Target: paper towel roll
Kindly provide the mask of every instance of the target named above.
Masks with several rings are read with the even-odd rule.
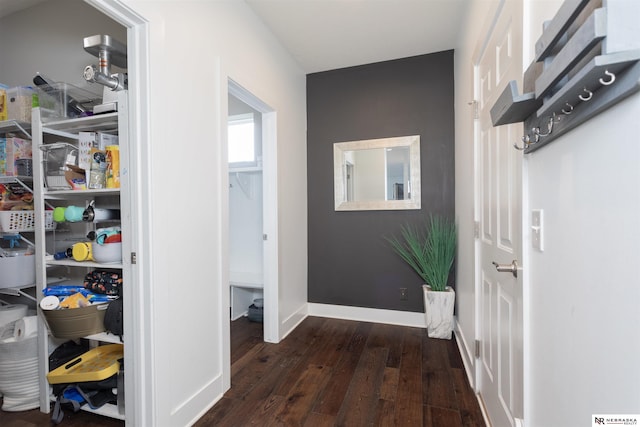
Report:
[[[46,310],[54,310],[58,308],[60,304],[60,300],[55,296],[50,295],[45,297],[40,301],[40,305],[41,309]]]
[[[12,304],[4,305],[0,304],[0,326],[2,326],[19,319],[23,317],[27,314],[28,305],[20,304]]]
[[[32,337],[36,335],[38,326],[37,316],[27,316],[15,322],[14,332],[14,336],[17,341]]]

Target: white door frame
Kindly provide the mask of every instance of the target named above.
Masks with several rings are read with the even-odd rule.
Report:
[[[280,339],[278,315],[279,311],[278,298],[278,265],[277,238],[278,234],[277,211],[277,157],[276,128],[276,113],[272,108],[239,84],[229,77],[228,82],[228,93],[262,114],[263,198],[263,233],[266,237],[263,248],[263,268],[264,322],[263,326],[264,342],[278,343]],[[228,177],[228,165],[225,156],[221,161]],[[222,253],[228,253],[229,243],[227,239]],[[228,192],[228,185],[225,185],[224,191]],[[228,202],[225,207],[228,212]]]
[[[142,218],[143,212],[142,206],[150,206],[150,179],[144,179],[150,172],[148,151],[151,147],[146,142],[150,140],[149,110],[149,54],[148,50],[149,30],[146,20],[119,0],[84,0],[89,4],[110,18],[127,28],[127,48],[129,81],[128,96],[129,120],[129,164],[131,231],[131,250],[136,253],[138,260],[146,258],[151,246],[151,224],[148,218]],[[151,287],[152,280],[142,280],[145,277],[150,279],[152,274],[149,263],[142,262],[131,266],[131,286],[126,287],[124,319],[125,333],[128,337],[125,353],[125,364],[134,367],[125,378],[125,400],[127,425],[157,425],[154,420],[155,408],[155,394],[147,392],[154,389],[154,363],[150,351],[153,347],[155,333],[152,312],[147,296],[153,294]]]
[[[509,0],[501,0],[494,2],[496,8],[492,10],[479,34],[481,38],[476,46],[472,58],[474,69],[473,77],[474,99],[479,100],[480,96],[478,89],[480,63],[486,52],[496,29],[501,23],[500,19],[504,6]],[[476,340],[481,341],[483,336],[482,325],[482,284],[483,276],[482,272],[483,262],[481,247],[482,232],[480,229],[478,238],[475,243],[475,262],[474,269],[475,285],[475,326]],[[481,165],[479,157],[481,153],[480,146],[481,142],[481,121],[477,116],[474,125],[474,192],[475,196],[474,205],[474,217],[476,224],[480,224],[482,213],[482,209],[480,197],[482,183],[479,178]],[[527,252],[526,254],[525,233],[527,223],[526,214],[527,210],[526,197],[525,163],[523,159],[522,164],[522,181],[519,187],[520,194],[521,210],[519,219],[521,224],[519,248],[520,253],[517,257],[520,266],[526,263]],[[526,332],[527,300],[526,287],[528,282],[526,278],[526,272],[520,267],[518,272],[522,295],[520,310],[522,331],[520,333],[523,338],[522,346],[523,356],[525,356],[527,336]],[[479,358],[475,359],[475,389],[479,393],[483,366]],[[520,385],[522,389],[518,392],[524,394],[528,378],[523,369],[525,360],[520,360]],[[524,417],[524,408],[520,407],[514,418],[515,425],[522,425]],[[515,43],[512,49],[523,49],[522,39],[519,44]],[[515,396],[515,400],[524,403],[524,395]],[[517,61],[519,76],[522,69],[522,61]]]

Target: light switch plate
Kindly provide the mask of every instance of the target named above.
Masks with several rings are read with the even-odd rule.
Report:
[[[531,219],[531,233],[532,247],[542,252],[544,250],[543,231],[543,212],[542,208],[537,210],[532,210]]]

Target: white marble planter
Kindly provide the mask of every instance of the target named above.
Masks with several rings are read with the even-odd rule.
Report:
[[[428,336],[432,338],[451,339],[454,325],[453,315],[454,311],[455,296],[455,292],[451,287],[447,287],[445,291],[436,292],[431,290],[430,286],[423,285],[424,298],[425,304],[425,313]]]

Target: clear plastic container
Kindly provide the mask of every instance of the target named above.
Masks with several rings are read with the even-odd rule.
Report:
[[[68,165],[76,166],[78,157],[78,148],[74,145],[63,142],[57,142],[59,143],[47,144],[39,147],[44,153],[44,157],[43,161],[45,174],[45,184],[49,190],[60,190],[71,189],[71,185],[67,181],[65,177],[65,172],[69,170]]]
[[[6,90],[7,116],[8,120],[15,120],[21,122],[31,122],[31,113],[34,103],[33,99],[36,94],[35,90],[30,87],[15,87],[10,89]]]
[[[54,83],[49,85],[43,85],[37,86],[38,104],[40,108],[42,121],[47,122],[80,117],[91,115],[93,110],[93,106],[101,102],[101,96],[92,92],[67,83]]]

